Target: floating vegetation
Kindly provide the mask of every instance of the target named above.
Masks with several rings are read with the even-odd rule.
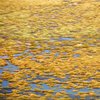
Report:
[[[50,1],[43,0],[44,3],[38,4],[39,0],[35,3],[31,0],[13,0],[15,1],[9,0],[0,0],[0,100],[59,100],[100,100],[100,60],[99,62],[100,56],[100,35],[99,22],[100,16],[99,14],[100,10],[98,9],[100,5],[99,0],[62,0],[58,0],[59,3],[53,0],[48,0]],[[48,2],[47,4],[44,2]]]

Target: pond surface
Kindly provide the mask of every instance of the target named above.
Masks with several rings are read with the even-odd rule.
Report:
[[[99,62],[100,56],[100,42],[99,20],[100,18],[99,13],[100,11],[98,10],[99,6],[98,2],[94,0],[94,1],[89,0],[84,2],[81,0],[80,1],[76,0],[69,1],[65,3],[65,2],[61,5],[40,5],[34,6],[31,2],[31,4],[24,2],[22,3],[23,0],[19,2],[15,0],[11,2],[11,0],[0,0],[1,7],[0,14],[0,72],[0,100],[15,100],[13,99],[20,100],[99,100],[100,98],[100,60]]]
[[[52,44],[49,44],[49,42],[46,43],[47,47],[47,49],[42,49],[41,50],[42,46],[37,46],[32,49],[27,49],[23,51],[20,53],[13,54],[13,59],[10,61],[8,56],[0,56],[0,57],[6,61],[6,65],[0,67],[0,74],[2,78],[1,84],[1,88],[0,93],[12,93],[13,90],[19,91],[21,94],[26,95],[26,92],[29,93],[32,91],[32,93],[38,96],[45,96],[49,94],[53,96],[57,96],[57,98],[68,98],[80,100],[82,97],[83,95],[86,100],[94,99],[98,99],[100,96],[100,90],[98,87],[97,89],[99,82],[98,84],[98,78],[95,77],[95,75],[92,79],[91,75],[94,75],[94,69],[88,73],[89,68],[84,65],[81,70],[81,60],[82,62],[87,58],[83,59],[82,57],[89,51],[81,51],[82,52],[84,52],[81,55],[80,51],[82,48],[71,47],[71,46],[68,47],[66,42],[61,42],[64,41],[77,41],[72,38],[67,37],[67,38],[62,37],[58,39],[60,40],[52,41]],[[58,43],[57,45],[55,43],[60,41],[60,45],[62,44],[66,45],[63,47],[59,47]],[[53,43],[53,47],[57,46],[56,47],[57,48],[49,48],[48,50],[48,46],[51,47]],[[13,61],[15,58],[16,66]],[[95,85],[91,82],[97,82]],[[89,46],[94,48],[96,46]],[[5,79],[5,75],[8,75],[6,77]],[[98,71],[96,74],[98,75]],[[12,60],[13,64],[11,62]],[[99,68],[95,69],[96,70]],[[39,53],[38,51],[39,49]],[[74,63],[74,67],[73,65]]]

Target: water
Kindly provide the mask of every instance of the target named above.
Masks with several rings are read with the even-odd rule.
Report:
[[[19,70],[18,66],[16,66],[12,64],[8,61],[7,60],[7,65],[3,67],[3,70],[6,70],[12,72]]]
[[[2,74],[3,70],[1,68],[0,70],[0,74]]]
[[[62,41],[71,41],[75,39],[71,37],[70,37],[61,37],[57,40]]]
[[[38,87],[37,84],[31,84],[32,90],[36,89],[36,88],[43,91],[44,90],[53,90],[53,93],[52,94],[54,95],[58,92],[64,91],[72,98],[78,98],[78,100],[79,100],[80,97],[79,96],[75,96],[79,93],[77,92],[87,93],[93,91],[97,94],[95,95],[100,95],[100,89],[90,89],[86,87],[87,88],[77,89],[77,91],[74,91],[74,88],[70,89],[66,89],[62,88],[61,84],[56,84],[56,85],[52,87],[47,85],[47,84],[44,83],[44,84],[39,85],[42,87]],[[85,100],[90,100],[90,98],[93,98],[89,96],[84,97],[87,99]],[[39,93],[39,92],[38,91],[38,93]]]
[[[68,89],[64,90],[67,91],[65,92],[71,95],[76,95],[78,93],[73,91],[75,89],[71,88],[73,89]]]
[[[4,88],[8,87],[9,83],[7,80],[4,80],[2,83],[2,87]]]
[[[22,56],[22,54],[15,54],[12,56],[17,57]]]
[[[12,56],[16,58],[17,57],[19,57],[25,54],[28,54],[28,56],[33,56],[33,55],[30,51],[29,49],[26,50],[21,53],[15,54]]]
[[[80,91],[78,92],[82,92],[86,93],[90,91],[92,91],[88,88],[83,88],[78,90]]]
[[[73,57],[76,58],[80,57],[80,54],[74,54]]]
[[[7,93],[11,93],[12,91],[11,87],[10,89],[9,86],[9,81],[7,80],[3,80],[2,85],[2,90],[1,88],[0,93],[5,93],[3,94]]]
[[[5,55],[6,56],[0,56],[0,58],[4,59],[8,59],[9,57]]]
[[[46,84],[42,84],[42,90],[50,90],[50,87]]]
[[[44,50],[43,53],[51,53],[51,50]]]
[[[30,84],[30,85],[33,91],[37,86],[36,84]]]
[[[100,88],[95,88],[97,89],[93,89],[94,92],[98,95],[99,95],[100,98]]]
[[[59,56],[59,52],[56,52],[54,56],[56,57]]]

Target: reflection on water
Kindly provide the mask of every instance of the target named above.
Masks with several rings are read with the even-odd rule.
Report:
[[[18,66],[16,66],[12,64],[8,61],[7,60],[7,65],[3,67],[4,72],[6,70],[12,72],[19,70]]]
[[[80,57],[80,54],[74,54],[73,57],[76,58]]]
[[[60,5],[39,5],[35,6],[31,3],[27,4],[33,0],[1,0],[0,4],[2,9],[0,11],[1,16],[0,17],[0,66],[0,100],[100,100],[100,80],[99,82],[100,74],[99,66],[100,60],[99,62],[100,54],[99,50],[100,40],[100,36],[98,26],[99,15],[99,11],[97,8],[100,6],[96,0],[61,0],[65,2]],[[25,5],[23,1],[27,1]],[[21,1],[18,4],[17,1]]]
[[[2,74],[3,70],[4,69],[0,69],[0,74]]]
[[[11,62],[7,59],[6,58],[8,58],[8,56],[0,56],[0,58],[1,58],[6,59],[7,64],[6,66],[0,67],[0,74],[2,78],[3,72],[9,72],[14,74],[19,75],[20,78],[17,77],[16,76],[15,81],[17,78],[21,80],[18,81],[24,80],[25,78],[25,80],[31,88],[29,89],[27,93],[31,91],[33,92],[31,93],[41,96],[45,96],[47,92],[48,93],[52,94],[54,96],[58,94],[56,93],[60,93],[60,95],[63,95],[63,91],[67,95],[74,100],[75,99],[80,100],[81,97],[80,97],[79,93],[85,93],[87,94],[92,91],[93,92],[97,95],[96,96],[100,97],[99,95],[100,93],[100,89],[84,87],[79,89],[75,88],[72,85],[72,89],[71,87],[67,88],[65,87],[69,84],[73,84],[71,82],[69,83],[67,83],[67,81],[69,82],[69,80],[74,81],[70,79],[72,78],[71,77],[77,78],[74,76],[74,72],[72,72],[71,71],[72,75],[67,72],[72,69],[70,68],[74,66],[72,66],[67,70],[67,67],[66,68],[67,71],[66,74],[65,76],[61,78],[58,76],[56,76],[56,68],[58,68],[60,66],[60,67],[57,71],[60,73],[57,73],[57,75],[59,75],[62,70],[63,70],[64,73],[64,69],[62,68],[61,68],[62,65],[66,66],[68,66],[69,63],[65,65],[63,64],[62,64],[60,65],[61,61],[60,60],[60,64],[59,61],[54,64],[56,65],[55,68],[53,69],[50,70],[54,72],[45,73],[45,72],[43,69],[44,73],[43,75],[38,75],[42,72],[38,72],[38,71],[41,71],[40,66],[40,65],[35,69],[33,69],[34,71],[31,71],[31,70],[34,65],[36,60],[38,60],[39,59],[35,57],[38,56],[43,56],[48,55],[48,56],[52,54],[53,57],[57,59],[58,58],[61,56],[63,58],[65,58],[66,62],[69,57],[73,57],[69,60],[76,58],[78,58],[80,59],[82,55],[81,55],[79,51],[79,53],[75,53],[70,55],[71,52],[70,47],[70,46],[64,50],[63,49],[59,50],[58,46],[60,45],[52,44],[54,45],[50,46],[49,47],[53,47],[48,49],[48,47],[44,49],[43,51],[41,48],[43,47],[39,45],[36,49],[35,47],[36,53],[38,49],[40,49],[42,50],[40,52],[35,54],[33,50],[33,53],[32,50],[28,49],[27,49],[21,53],[17,54],[14,54],[13,57],[17,59],[21,58],[20,56],[23,56],[24,59],[24,54],[26,58],[30,56],[32,61],[34,61],[35,62],[31,64],[33,65],[28,65],[31,66],[28,70],[27,67],[26,69],[27,65],[25,65],[25,69],[21,70],[18,68],[21,66],[16,66],[10,63]],[[14,82],[9,81],[9,79],[7,80],[2,80],[1,83],[1,88],[0,93],[12,93],[13,88],[11,88],[9,87],[9,83],[15,84],[18,82],[12,83]],[[72,41],[75,39],[71,37],[62,37],[57,40],[56,38],[55,41],[52,41],[53,44],[53,42],[58,41]],[[94,100],[94,97],[92,96],[86,95],[85,98],[87,100],[91,100],[91,97]],[[49,67],[46,65],[47,69],[44,68],[45,70],[50,69],[48,68],[55,65],[52,65],[51,63],[53,62],[50,63],[51,65]],[[76,50],[74,52],[78,51],[79,49],[80,48],[75,48],[71,51]],[[92,79],[91,78],[87,78],[89,79],[85,82],[91,82]],[[79,67],[76,66],[75,68],[72,68],[73,69],[77,70]],[[48,80],[52,83],[50,83],[45,80]],[[34,73],[33,77],[30,75]],[[21,72],[19,71],[22,71],[21,74],[17,74]],[[18,90],[18,88],[13,89],[16,90]],[[37,71],[37,73],[35,73],[35,70]],[[24,87],[23,85],[24,83],[21,85]],[[22,92],[24,93],[24,89]],[[79,78],[76,79],[80,80]],[[42,65],[45,66],[45,65],[46,64]],[[81,81],[80,85],[82,83]],[[65,46],[66,48],[66,43]],[[69,51],[66,50],[68,50],[69,48]],[[53,51],[54,49],[54,53]],[[74,85],[76,85],[75,83]]]
[[[2,86],[3,88],[8,87],[9,83],[7,80],[5,80],[2,82]]]
[[[43,53],[50,53],[52,51],[50,50],[44,50]]]
[[[0,58],[4,59],[8,59],[10,57],[6,56],[0,56]]]
[[[71,41],[75,39],[71,37],[70,37],[61,37],[60,36],[59,41]]]

